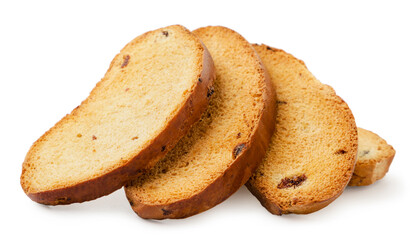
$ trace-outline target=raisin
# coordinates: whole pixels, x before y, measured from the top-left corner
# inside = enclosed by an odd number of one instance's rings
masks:
[[[98,138],[94,135],[92,135],[92,140],[96,140]]]
[[[162,152],[164,152],[166,148],[166,146],[162,146],[161,151]]]
[[[282,181],[278,184],[277,188],[280,189],[288,188],[293,187],[295,188],[301,185],[307,178],[305,175],[306,174],[303,174],[299,176],[295,176],[290,178],[287,177],[281,180]]]
[[[173,212],[172,211],[164,209],[165,208],[160,209],[164,212],[163,213],[164,216],[169,215]]]
[[[246,144],[243,143],[239,144],[234,148],[232,154],[233,152],[233,157],[234,159],[241,153],[244,148],[245,150],[245,145]]]
[[[278,101],[275,103],[280,104],[287,104],[287,102],[285,101],[276,100]]]
[[[369,150],[365,150],[359,154],[359,157],[362,157],[368,154],[369,154],[370,151]]]
[[[337,151],[334,153],[338,155],[340,154],[344,154],[348,152],[342,149]]]
[[[214,87],[212,86],[208,88],[207,96],[208,98],[213,95],[214,91]]]
[[[162,34],[166,37],[168,37],[169,34],[168,31],[162,31]]]
[[[125,56],[124,56],[123,60],[124,58],[124,60],[121,66],[121,68],[123,68],[127,66],[129,62],[130,58],[130,57],[131,56],[127,55]]]
[[[200,78],[197,79],[199,80],[197,81],[202,82],[202,79]]]

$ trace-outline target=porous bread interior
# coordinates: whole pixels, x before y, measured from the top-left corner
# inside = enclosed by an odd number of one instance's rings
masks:
[[[395,151],[391,145],[389,145],[386,141],[376,134],[370,131],[358,127],[358,157],[357,164],[367,163],[372,162],[379,162],[384,159],[388,158],[394,155]]]
[[[193,32],[202,40],[209,50],[213,58],[217,77],[214,83],[214,93],[211,97],[208,109],[197,124],[192,128],[188,135],[179,142],[172,151],[149,172],[141,176],[126,188],[126,192],[129,198],[133,198],[142,203],[151,205],[172,203],[195,195],[200,192],[221,175],[235,160],[233,156],[233,150],[237,145],[248,142],[257,126],[261,112],[264,107],[263,92],[265,85],[265,75],[258,58],[249,43],[238,34],[226,28],[206,27]]]
[[[342,191],[351,177],[355,162],[357,138],[355,123],[350,111],[342,99],[337,96],[332,88],[319,82],[307,69],[303,62],[282,51],[262,45],[255,47],[269,73],[276,90],[277,108],[276,129],[272,138],[269,148],[263,161],[249,182],[268,199],[277,204],[283,211],[294,205],[300,205],[323,201],[334,197]],[[290,178],[303,175],[307,178],[299,186],[279,189],[278,186],[284,178]]]
[[[187,30],[180,26],[171,26],[166,28],[147,33],[138,37],[125,46],[112,62],[108,71],[104,77],[92,91],[89,97],[76,109],[70,114],[66,116],[34,144],[29,152],[23,165],[22,186],[29,192],[38,192],[65,187],[103,175],[125,164],[135,156],[151,142],[165,127],[169,120],[173,118],[189,96],[200,76],[202,64],[203,47],[198,39]]]

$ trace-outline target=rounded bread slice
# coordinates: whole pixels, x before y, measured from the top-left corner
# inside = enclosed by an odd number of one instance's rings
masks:
[[[372,184],[378,180],[382,179],[388,171],[393,159],[395,155],[395,151],[393,147],[386,142],[386,141],[376,134],[370,131],[358,127],[358,152],[356,165],[353,174],[348,186],[363,186]]]
[[[290,213],[306,214],[316,211],[326,206],[337,198],[341,194],[351,178],[356,160],[357,150],[357,130],[352,113],[345,102],[338,96],[332,88],[319,82],[308,70],[302,61],[283,51],[264,45],[254,45],[270,75],[273,84],[276,90],[277,108],[276,129],[265,157],[257,170],[247,183],[248,188],[271,213],[279,215]]]
[[[34,201],[45,204],[66,204],[91,200],[110,193],[120,188],[143,170],[151,167],[170,150],[201,116],[208,104],[207,94],[215,76],[213,62],[209,53],[198,38],[182,26],[175,25],[148,32],[136,38],[126,45],[114,59],[104,77],[81,104],[61,120],[34,143],[27,154],[22,167],[21,185],[26,194]]]
[[[126,195],[134,211],[142,218],[162,219],[169,218],[185,218],[211,208],[225,200],[248,180],[264,155],[274,128],[276,106],[274,92],[266,72],[258,56],[250,44],[239,34],[225,27],[205,27],[193,31],[206,45],[212,55],[217,73],[217,77],[213,87],[209,93],[211,100],[207,111],[202,118],[166,157],[148,172],[140,176],[125,187]]]

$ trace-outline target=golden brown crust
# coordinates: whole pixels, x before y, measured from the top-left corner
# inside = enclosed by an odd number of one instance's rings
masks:
[[[248,189],[259,201],[263,207],[267,209],[271,213],[277,215],[288,214],[292,213],[299,214],[308,214],[319,210],[327,206],[343,193],[343,190],[339,192],[334,196],[330,198],[323,201],[319,201],[311,202],[304,204],[292,206],[287,209],[282,209],[275,201],[268,198],[263,194],[253,185],[248,181],[246,185]]]
[[[271,213],[277,215],[287,214],[291,213],[300,214],[306,214],[314,212],[319,210],[327,206],[343,193],[344,189],[332,197],[327,199],[323,201],[318,201],[310,202],[305,204],[293,205],[288,208],[283,209],[279,205],[274,199],[267,198],[251,181],[246,182],[246,186],[251,193],[257,198],[263,207],[267,209]]]
[[[169,151],[188,131],[194,123],[198,121],[208,105],[208,100],[206,94],[210,86],[212,86],[215,76],[215,71],[213,61],[211,56],[207,49],[202,45],[204,49],[203,56],[202,71],[192,92],[189,97],[179,110],[177,115],[173,117],[162,131],[157,138],[153,139],[151,143],[136,156],[135,156],[124,165],[109,172],[101,176],[77,184],[73,186],[46,191],[31,193],[22,183],[22,188],[29,197],[36,202],[49,205],[66,204],[91,200],[109,194],[125,185],[131,179],[138,176],[143,170],[151,167]],[[53,129],[53,128],[44,134],[44,136]],[[23,167],[22,176],[25,170]],[[24,164],[27,162],[27,156]],[[42,140],[41,137],[37,142]],[[111,64],[109,71],[113,64]]]
[[[342,173],[341,179],[344,179],[344,184],[334,191],[332,195],[328,195],[322,198],[314,198],[314,200],[304,200],[299,196],[292,197],[292,201],[288,203],[284,202],[281,202],[275,197],[269,195],[269,191],[275,191],[262,186],[259,186],[257,182],[256,177],[251,179],[246,185],[251,192],[269,212],[278,215],[291,213],[304,214],[314,212],[326,206],[335,200],[343,191],[351,177],[357,153],[357,129],[352,112],[347,106],[347,105],[341,98],[337,96],[332,88],[326,85],[320,84],[328,90],[329,95],[333,95],[335,104],[339,106],[339,109],[342,113],[343,118],[349,122],[347,131],[350,135],[350,146],[346,149],[342,150],[341,154],[343,154],[347,158],[351,165],[347,164],[346,172]],[[283,53],[286,58],[294,60],[305,66],[304,62],[297,59],[281,50],[269,47],[265,45],[259,46],[257,44],[256,48],[265,48],[274,52]],[[272,185],[271,183],[266,185]]]
[[[251,185],[251,181],[249,181],[245,184],[249,191],[256,197],[263,207],[267,209],[270,213],[277,215],[282,215],[282,210],[279,206],[279,205],[274,202],[266,197],[266,196],[259,191],[259,189],[252,184]]]
[[[363,157],[358,157],[354,171],[351,179],[348,185],[351,186],[364,186],[372,184],[378,180],[382,179],[387,173],[396,153],[393,147],[386,142],[386,141],[376,134],[370,131],[360,128],[359,129],[359,141],[370,141],[369,137],[377,141],[371,144],[380,144],[373,147],[376,148],[383,144],[384,149],[380,151],[384,154],[379,154],[370,159],[363,159]],[[368,138],[366,139],[360,139],[362,138]]]
[[[276,106],[275,95],[275,91],[269,78],[268,74],[252,46],[246,45],[254,55],[261,67],[260,71],[265,77],[265,87],[263,90],[263,99],[265,104],[256,127],[253,131],[252,137],[240,154],[236,158],[232,164],[225,170],[221,176],[216,179],[203,190],[189,198],[181,200],[168,204],[150,204],[137,201],[132,194],[126,194],[134,211],[142,218],[160,219],[173,218],[183,218],[191,216],[209,209],[224,201],[243,185],[247,182],[249,178],[255,170],[264,156],[275,127]],[[226,28],[226,31],[233,31]],[[245,40],[241,37],[244,42]]]
[[[351,181],[350,179],[349,186],[364,186],[372,184],[378,180],[382,179],[386,174],[389,170],[389,168],[394,158],[395,154],[394,154],[388,158],[383,159],[382,162],[377,163],[373,162],[369,163],[368,165],[360,163],[356,163],[355,172],[354,170],[353,174]]]

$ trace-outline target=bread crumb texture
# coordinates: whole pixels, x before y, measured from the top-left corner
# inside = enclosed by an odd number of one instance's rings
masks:
[[[191,129],[190,133],[179,142],[172,151],[152,169],[126,187],[127,197],[137,203],[148,205],[164,205],[188,199],[200,193],[223,174],[234,162],[238,155],[247,149],[253,133],[258,126],[259,119],[264,108],[265,74],[259,59],[250,45],[238,34],[228,29],[221,27],[208,27],[194,31],[207,47],[212,55],[215,65],[217,77],[211,90],[209,107],[199,122]]]
[[[300,213],[306,213],[317,210],[314,206],[328,204],[320,204],[333,200],[343,191],[351,177],[355,163],[357,148],[357,133],[354,118],[346,103],[336,95],[332,88],[319,82],[308,70],[303,62],[280,50],[263,45],[254,45],[269,73],[276,90],[277,102],[277,108],[276,129],[265,157],[255,174],[251,178],[247,185],[268,209],[276,214],[295,212]]]
[[[160,133],[177,113],[186,100],[190,96],[199,77],[202,67],[203,46],[189,31],[180,26],[171,26],[143,34],[126,45],[114,59],[104,77],[91,92],[87,99],[78,107],[60,121],[33,144],[24,161],[21,182],[22,186],[26,193],[33,193],[72,186],[103,175],[124,165],[150,144]]]

